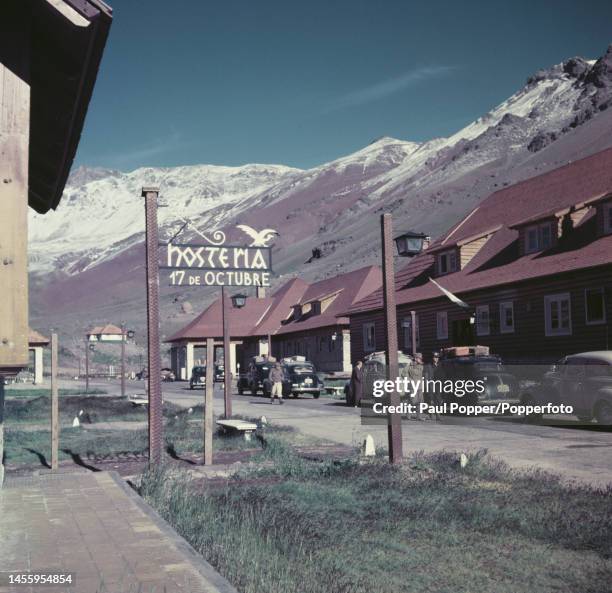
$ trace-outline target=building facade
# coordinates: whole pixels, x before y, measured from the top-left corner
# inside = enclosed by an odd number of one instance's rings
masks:
[[[574,352],[610,349],[612,304],[612,150],[607,150],[502,190],[492,195],[395,275],[399,342],[403,352],[411,353],[411,310],[416,312],[417,349],[427,357],[443,347],[478,344],[485,345],[508,362],[551,362]],[[377,292],[350,308],[351,357],[356,360],[385,347],[384,322],[381,293]],[[458,297],[467,306],[460,306],[447,297],[438,286]]]

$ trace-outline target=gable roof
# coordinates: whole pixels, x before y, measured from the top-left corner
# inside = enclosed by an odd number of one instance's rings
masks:
[[[281,334],[343,323],[348,324],[348,318],[337,319],[336,314],[351,305],[359,297],[373,291],[381,285],[382,277],[380,269],[375,266],[369,266],[358,270],[309,284],[300,278],[293,278],[284,283],[271,297],[247,299],[246,304],[242,309],[232,309],[229,318],[230,334],[236,338],[243,338]],[[190,323],[165,341],[175,342],[187,339],[203,339],[207,337],[219,337],[223,336],[221,302],[218,298]],[[299,320],[292,320],[293,306],[309,302],[322,295],[326,296],[335,292],[339,294],[325,311],[319,315],[312,316],[306,315]]]
[[[28,340],[29,346],[46,346],[50,343],[50,339],[44,336],[36,330],[29,328],[29,333]]]
[[[468,238],[481,236],[495,230],[500,225],[511,227],[525,222],[544,218],[573,205],[592,201],[612,193],[612,147],[603,151],[518,183],[493,193],[441,238],[432,243],[430,249],[434,250],[443,246],[452,246]]]
[[[443,296],[438,288],[428,280],[434,273],[435,251],[443,247],[452,247],[469,238],[491,233],[491,237],[462,270],[435,279],[439,284],[454,293],[459,293],[597,266],[612,264],[612,234],[598,238],[594,211],[587,215],[576,226],[571,241],[542,252],[519,256],[518,231],[514,227],[523,221],[541,219],[574,205],[592,202],[612,194],[612,149],[606,150],[492,194],[429,249],[412,260],[395,275],[396,305],[418,302]],[[349,315],[382,308],[382,291],[378,290],[347,309]]]
[[[166,340],[166,342],[173,342],[185,339],[204,339],[208,337],[221,338],[223,334],[221,297],[214,301],[190,323]],[[273,297],[265,297],[263,298],[248,298],[244,306],[239,309],[231,307],[231,303],[227,306],[231,308],[228,317],[229,330],[232,337],[244,337],[249,336],[256,325],[265,315],[273,303]]]
[[[88,329],[87,335],[96,335],[100,334],[111,335],[121,335],[122,333],[121,328],[113,324],[104,324],[106,325],[95,326],[89,330]]]
[[[344,324],[348,324],[348,318],[340,314],[348,309],[353,303],[378,289],[382,284],[382,273],[380,268],[376,266],[368,266],[354,271],[319,281],[310,285],[297,304],[301,305],[336,294],[334,298],[325,311],[318,314],[307,313],[299,318],[292,317],[274,333],[278,335],[319,328]]]

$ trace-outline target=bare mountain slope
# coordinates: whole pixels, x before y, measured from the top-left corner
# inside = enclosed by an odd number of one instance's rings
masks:
[[[156,169],[147,167],[130,173],[83,168],[74,172],[59,210],[46,216],[31,215],[32,322],[44,329],[54,325],[72,334],[90,322],[127,320],[138,328],[143,327],[145,302],[143,264],[144,211],[139,189],[144,185],[159,185],[167,208],[160,209],[162,236],[176,229],[181,217],[189,217],[203,229],[219,228],[244,222],[256,228],[271,226],[282,232],[275,251],[275,267],[281,281],[288,275],[318,278],[379,261],[379,212],[393,211],[396,228],[415,228],[436,236],[494,190],[612,145],[612,71],[612,48],[596,63],[575,58],[531,76],[524,87],[493,110],[450,137],[418,144],[384,137],[353,154],[305,171],[274,165],[248,165],[241,167],[200,166]],[[186,299],[198,310],[214,293],[206,289],[173,291],[168,287],[163,296],[163,333],[169,333],[193,315]],[[320,247],[324,257],[306,265],[313,247]]]

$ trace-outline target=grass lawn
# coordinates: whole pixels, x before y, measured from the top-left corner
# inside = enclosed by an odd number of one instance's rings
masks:
[[[86,423],[107,422],[118,420],[123,421],[145,421],[147,417],[147,410],[142,406],[136,406],[127,400],[117,396],[98,397],[94,395],[64,395],[60,394],[59,408],[60,414],[60,423],[64,425],[71,425],[74,418],[82,410],[85,415],[81,417],[81,421]],[[42,395],[37,397],[23,398],[7,398],[5,402],[5,421],[8,426],[34,424],[44,424],[50,422],[50,395]],[[181,408],[170,403],[164,403],[164,415],[176,414]]]
[[[610,593],[612,580],[612,490],[596,490],[586,486],[562,484],[557,478],[543,472],[516,472],[482,454],[471,457],[465,470],[458,467],[455,454],[416,455],[400,466],[391,466],[381,458],[362,463],[356,458],[332,462],[305,461],[272,436],[261,457],[273,461],[273,467],[245,472],[226,486],[209,486],[174,469],[143,475],[140,493],[242,593],[532,593]]]
[[[47,388],[13,388],[9,386],[5,388],[5,397],[10,398],[40,397],[43,396],[50,397],[51,393],[51,390]],[[66,389],[62,388],[58,390],[59,396],[80,395],[84,395],[84,389]],[[107,394],[106,390],[95,388],[90,388],[88,392],[89,395],[98,395]]]
[[[100,461],[110,458],[122,458],[126,459],[142,457],[148,454],[148,429],[127,429],[107,430],[97,429],[95,424],[84,424],[77,428],[67,427],[60,430],[59,461],[73,458],[77,456],[84,460]],[[173,456],[180,456],[191,453],[201,453],[203,445],[203,405],[192,407],[192,414],[171,404],[164,404],[164,435],[166,448]],[[6,463],[13,467],[24,465],[44,465],[50,461],[50,430],[27,430],[25,425],[8,422],[5,426],[5,451]],[[213,448],[218,451],[232,451],[244,449],[260,448],[261,444],[255,439],[247,443],[241,435],[231,436],[215,434],[213,440]],[[288,428],[280,426],[272,426],[268,430],[283,442],[290,440],[298,444],[305,444],[311,441]],[[146,411],[141,407],[134,409],[141,415],[138,420],[147,420]],[[115,398],[104,398],[105,402]],[[126,420],[125,415],[119,419]]]

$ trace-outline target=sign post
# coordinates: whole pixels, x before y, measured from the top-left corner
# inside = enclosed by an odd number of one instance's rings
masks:
[[[399,372],[398,353],[397,318],[396,313],[393,249],[392,222],[392,216],[389,212],[381,215],[383,291],[385,326],[385,353],[387,373],[387,378],[394,381]],[[402,458],[402,437],[401,414],[388,414],[388,435],[389,455],[391,463],[398,463]],[[390,394],[390,406],[399,406],[401,400],[396,390]],[[414,333],[414,319],[413,321],[413,337]]]
[[[213,461],[213,412],[214,380],[214,338],[208,337],[206,341],[206,364],[204,422],[204,465],[212,465]]]
[[[148,388],[149,466],[158,466],[162,459],[163,430],[162,413],[161,372],[159,318],[159,260],[158,241],[157,204],[159,189],[154,187],[142,187],[142,196],[145,200],[146,238],[146,263],[147,299],[148,355]]]
[[[224,414],[225,418],[231,418],[232,414],[231,385],[231,345],[227,304],[227,294],[223,285],[221,289],[222,299],[222,317],[223,337],[224,359]]]
[[[58,470],[59,431],[59,409],[58,386],[57,374],[58,372],[58,335],[54,331],[51,336],[51,470]]]

